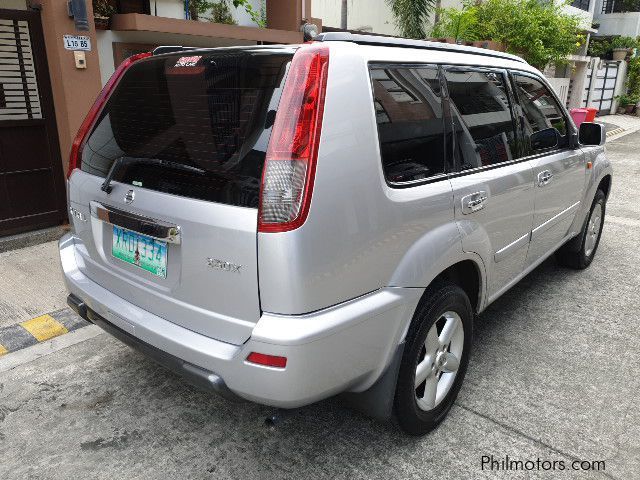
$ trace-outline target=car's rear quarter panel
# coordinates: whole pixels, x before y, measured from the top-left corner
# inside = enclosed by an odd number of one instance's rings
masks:
[[[531,69],[528,65],[496,58],[406,49],[362,46],[332,42],[330,46],[329,76],[315,182],[309,216],[304,226],[289,233],[258,233],[258,254],[261,307],[264,311],[286,314],[300,314],[328,307],[386,286],[425,288],[445,267],[469,258],[484,272],[483,261],[478,256],[462,251],[459,232],[454,219],[451,186],[447,179],[411,188],[393,189],[386,184],[382,171],[368,67],[368,62],[445,63],[470,63],[501,66],[516,64],[525,69]]]

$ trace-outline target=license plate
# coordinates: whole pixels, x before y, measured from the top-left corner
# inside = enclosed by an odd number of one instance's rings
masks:
[[[162,242],[149,237],[113,225],[112,255],[116,258],[127,263],[134,265],[159,277],[166,278],[167,252],[167,246],[166,242]]]

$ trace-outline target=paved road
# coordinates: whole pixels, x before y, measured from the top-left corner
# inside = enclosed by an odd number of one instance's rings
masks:
[[[574,459],[606,460],[605,472],[539,472],[527,477],[594,478],[636,478],[640,469],[640,334],[638,312],[640,305],[640,207],[636,199],[640,188],[640,132],[611,142],[608,151],[617,171],[601,246],[593,265],[585,272],[573,272],[548,261],[492,306],[478,320],[470,369],[458,400],[444,424],[433,434],[420,439],[405,437],[389,425],[377,423],[342,407],[338,401],[330,400],[299,410],[274,430],[262,425],[269,408],[248,404],[236,405],[197,391],[158,366],[104,334],[96,335],[92,326],[0,359],[0,478],[252,478],[350,478],[525,478],[524,473],[481,470],[482,455],[523,460],[563,460],[568,469]],[[30,350],[36,349],[40,358],[29,360]],[[56,271],[43,269],[42,275],[57,275]],[[73,335],[86,339],[76,344]]]

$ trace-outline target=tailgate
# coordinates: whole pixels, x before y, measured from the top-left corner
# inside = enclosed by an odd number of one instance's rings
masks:
[[[290,48],[258,49],[213,50],[155,57],[136,62],[126,71],[98,116],[82,147],[81,171],[76,170],[69,179],[70,207],[85,215],[73,215],[74,228],[79,239],[79,265],[85,275],[117,295],[137,306],[191,330],[228,343],[239,344],[247,340],[260,315],[257,263],[257,209],[261,175],[272,122],[292,52]]]

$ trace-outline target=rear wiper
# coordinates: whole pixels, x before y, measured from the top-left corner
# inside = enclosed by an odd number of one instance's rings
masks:
[[[200,174],[201,175],[206,174],[206,170],[201,168],[184,164],[159,159],[145,158],[119,157],[113,163],[100,189],[110,195],[112,188],[111,183],[117,171],[124,165],[139,164],[145,164],[158,166]]]

